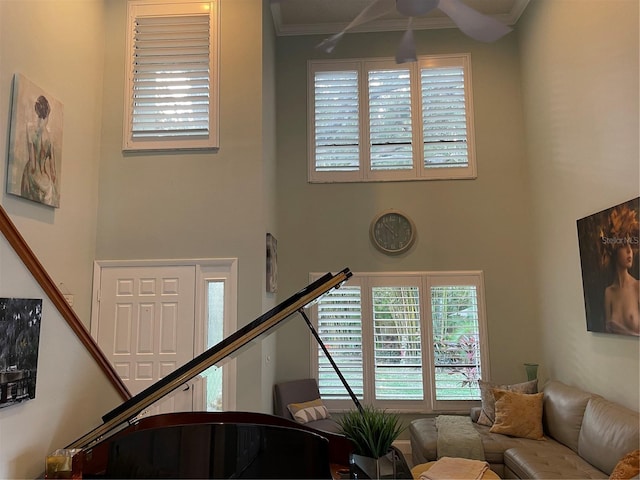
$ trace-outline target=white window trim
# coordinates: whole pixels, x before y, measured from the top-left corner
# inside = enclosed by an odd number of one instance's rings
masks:
[[[123,131],[123,150],[132,152],[141,151],[195,150],[219,149],[219,68],[220,48],[219,35],[220,29],[218,7],[218,0],[128,0],[127,11],[127,24],[125,66],[125,81]],[[150,140],[138,139],[132,139],[132,104],[133,78],[132,65],[134,24],[136,19],[141,16],[185,15],[197,13],[201,13],[204,8],[209,11],[211,33],[209,49],[210,66],[209,89],[209,134],[207,138],[195,139],[191,138]]]
[[[308,178],[308,183],[324,183],[433,180],[460,179],[477,179],[477,163],[475,143],[474,110],[473,103],[471,57],[470,53],[420,56],[415,63],[398,65],[393,58],[362,59],[308,60]],[[420,79],[420,69],[424,67],[444,67],[447,66],[462,66],[464,70],[468,165],[463,167],[424,168],[424,157]],[[359,107],[359,169],[347,172],[318,172],[315,168],[315,73],[321,71],[343,71],[355,69],[358,73]],[[367,72],[374,69],[409,69],[411,75],[413,170],[376,172],[371,170],[369,139],[369,116]]]
[[[238,270],[236,257],[229,259],[217,259],[197,264],[196,297],[196,304],[200,321],[195,323],[200,327],[196,332],[195,339],[198,353],[204,352],[207,346],[208,324],[207,312],[208,298],[208,283],[213,281],[224,283],[223,339],[227,337],[237,330],[237,284]],[[220,368],[224,367],[222,373],[222,384],[223,399],[221,407],[223,411],[232,411],[236,409],[237,401],[236,393],[237,379],[237,368],[235,358],[232,358],[217,366]],[[195,383],[199,388],[195,393],[201,405],[194,405],[195,410],[205,410],[206,392],[204,382]]]
[[[420,285],[423,299],[420,306],[422,342],[423,346],[433,346],[433,333],[431,317],[431,303],[430,290],[431,286],[446,285],[473,285],[477,286],[478,318],[480,340],[482,375],[485,379],[490,378],[489,348],[484,286],[484,275],[482,271],[422,271],[418,272],[354,272],[354,276],[348,280],[347,285],[359,285],[362,290],[362,318],[372,319],[368,291],[371,286],[394,285]],[[435,370],[432,347],[428,347],[431,352],[423,357],[423,376],[424,400],[383,401],[375,400],[372,362],[373,358],[372,346],[371,342],[363,342],[364,401],[360,403],[373,404],[381,408],[403,413],[425,413],[468,412],[470,407],[480,405],[480,400],[456,401],[437,401],[435,389]],[[318,343],[310,334],[310,376],[318,381]],[[354,406],[351,400],[325,400],[325,404],[330,411],[337,412],[351,410]],[[313,326],[317,329],[317,302],[310,307],[309,316]],[[372,325],[362,324],[362,335],[372,336]],[[310,282],[317,280],[323,273],[314,272],[309,275]]]

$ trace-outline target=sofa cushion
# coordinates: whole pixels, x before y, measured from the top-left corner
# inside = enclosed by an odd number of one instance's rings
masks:
[[[477,423],[479,419],[482,409],[481,407],[475,407],[475,406],[470,408],[470,417],[472,421],[472,422]]]
[[[638,448],[640,440],[639,414],[622,406],[609,401],[599,396],[593,396],[589,401],[586,407],[580,432],[578,453],[587,461],[606,473],[611,474],[617,462],[627,453]]]
[[[493,389],[497,388],[498,389],[530,394],[537,393],[537,379],[535,379],[530,381],[518,384],[504,385],[479,380],[479,384],[482,404],[481,411],[477,423],[487,426],[491,426],[493,424],[495,417],[495,399],[493,393]]]
[[[541,441],[515,437],[490,432],[490,427],[475,424],[476,428],[480,435],[483,445],[485,453],[485,459],[491,464],[504,464],[504,453],[508,450],[515,447],[528,447],[529,445],[541,443]]]
[[[511,436],[539,440],[543,439],[542,417],[543,397],[543,393],[533,394],[522,394],[504,390],[494,389],[495,405],[495,420],[493,425],[490,429],[490,433],[499,433]]]
[[[341,434],[341,430],[340,426],[336,421],[331,418],[326,418],[328,419],[323,419],[315,421],[309,422],[305,426],[318,430],[333,433],[337,433]]]
[[[543,424],[545,432],[554,439],[567,446],[577,453],[578,450],[578,439],[585,409],[592,394],[583,391],[574,387],[571,387],[557,381],[550,381],[544,388]]]
[[[412,457],[414,464],[424,463],[438,459],[437,448],[437,431],[435,418],[421,418],[412,421],[409,426]],[[479,425],[474,423],[473,426],[479,434],[484,448],[485,460],[491,464],[493,469],[500,475],[502,472],[493,467],[504,463],[504,452],[508,449],[517,446],[521,446],[539,442],[534,440],[510,437],[506,435],[490,433],[490,427]]]
[[[409,429],[412,457],[413,463],[416,464],[426,463],[437,459],[437,431],[435,423],[435,418],[430,417],[428,418],[421,418],[411,421],[409,425]]]
[[[571,449],[549,438],[544,442],[531,441],[524,446],[511,448],[505,452],[504,457],[505,470],[513,472],[517,478],[528,479],[532,478],[541,479],[551,479],[555,480],[563,478],[582,479],[604,479],[608,476],[590,464],[579,456]]]

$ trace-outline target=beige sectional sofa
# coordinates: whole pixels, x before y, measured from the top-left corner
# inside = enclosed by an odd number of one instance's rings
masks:
[[[630,452],[640,448],[640,422],[638,413],[607,400],[602,397],[552,380],[544,388],[542,424],[544,431],[544,440],[520,438],[490,432],[490,427],[476,423],[478,412],[472,412],[473,428],[479,433],[484,449],[485,459],[501,478],[581,479],[608,478],[621,458]],[[417,464],[437,460],[437,431],[434,418],[423,418],[412,421],[409,427],[413,463]]]

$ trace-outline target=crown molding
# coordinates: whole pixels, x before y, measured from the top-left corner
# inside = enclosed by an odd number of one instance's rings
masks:
[[[271,8],[276,34],[278,36],[319,35],[330,35],[341,31],[347,26],[349,22],[335,23],[294,24],[284,25],[282,21],[281,2],[272,2]],[[407,29],[408,19],[381,19],[368,22],[353,29],[349,32],[372,32],[403,31]],[[455,24],[446,16],[438,17],[418,17],[413,19],[412,26],[414,30],[457,28]],[[495,19],[509,26],[515,25],[526,8],[530,0],[515,0],[511,11],[507,14],[490,15]]]

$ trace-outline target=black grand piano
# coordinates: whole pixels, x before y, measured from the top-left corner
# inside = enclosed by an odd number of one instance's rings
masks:
[[[352,443],[341,435],[318,431],[281,417],[253,412],[192,412],[167,414],[137,418],[145,408],[213,365],[236,353],[245,345],[271,330],[294,313],[300,313],[330,360],[358,408],[360,404],[337,367],[302,309],[324,294],[342,285],[352,274],[347,268],[336,274],[328,273],[183,366],[103,416],[101,425],[69,445],[67,449],[81,449],[83,459],[82,474],[85,478],[332,478],[339,466],[348,468]]]

